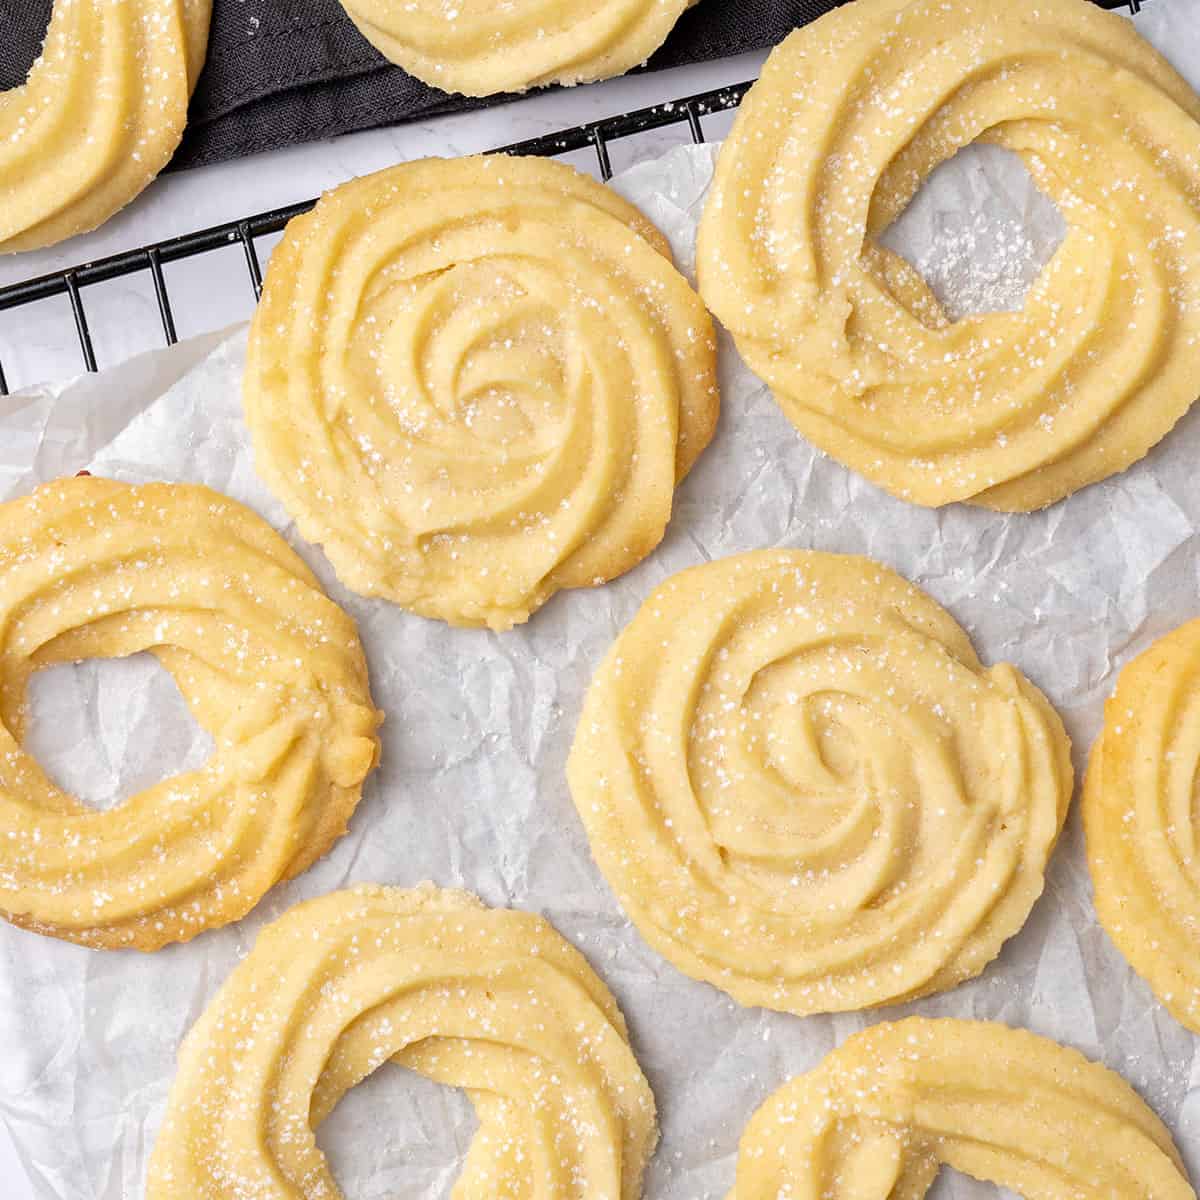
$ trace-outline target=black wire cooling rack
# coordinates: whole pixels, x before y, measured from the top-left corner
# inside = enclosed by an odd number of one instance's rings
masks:
[[[263,274],[256,241],[282,230],[291,219],[311,209],[317,201],[310,200],[243,218],[0,288],[0,313],[64,295],[68,298],[84,367],[91,373],[98,368],[84,295],[89,286],[147,272],[152,282],[166,346],[178,342],[172,302],[163,270],[164,265],[238,245],[242,247],[246,267],[256,300],[261,294]],[[601,177],[608,181],[613,173],[609,150],[611,143],[653,130],[686,125],[694,144],[704,142],[703,117],[736,108],[754,81],[746,82],[667,102],[499,148],[497,152],[554,157],[592,148],[596,156]],[[1126,8],[1136,15],[1144,0],[1095,0],[1102,8]],[[9,393],[2,361],[0,361],[0,397]]]
[[[148,272],[153,285],[166,346],[178,341],[172,302],[163,269],[167,264],[240,244],[244,253],[245,265],[256,299],[261,293],[263,275],[256,240],[281,231],[291,219],[311,209],[317,201],[308,200],[106,257],[85,264],[0,288],[0,311],[11,310],[56,296],[68,296],[84,367],[91,373],[98,368],[85,300],[86,289],[91,285]],[[737,107],[752,83],[745,82],[578,126],[574,128],[501,147],[497,152],[552,157],[592,148],[604,181],[613,175],[609,146],[622,139],[664,127],[686,125],[694,143],[704,142],[703,117]],[[0,395],[8,394],[7,380],[0,362]]]

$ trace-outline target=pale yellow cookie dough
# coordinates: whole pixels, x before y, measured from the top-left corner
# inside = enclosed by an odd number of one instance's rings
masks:
[[[460,1200],[638,1200],[644,1168],[657,1139],[654,1099],[628,1043],[625,1023],[613,997],[579,954],[544,919],[527,912],[488,909],[471,895],[425,885],[412,890],[363,886],[302,904],[266,928],[184,1041],[177,1076],[150,1165],[147,1200],[337,1200],[341,1195],[313,1133],[350,1088],[390,1060],[441,1083],[467,1089],[480,1123],[453,1195]]]
[[[244,916],[270,887],[309,868],[344,831],[378,751],[379,714],[371,703],[364,655],[352,620],[322,593],[313,575],[277,533],[255,513],[205,487],[165,484],[138,487],[90,477],[60,480],[0,506],[0,915],[24,927],[94,947],[152,950]],[[35,670],[84,659],[122,657],[148,650],[171,672],[196,721],[212,735],[216,749],[205,766],[167,778],[107,811],[96,811],[56,787],[22,746],[28,681]]]
[[[136,197],[168,163],[183,134],[190,95],[204,62],[212,0],[54,0],[44,47],[25,84],[0,94],[0,253],[45,247],[97,227]]]
[[[899,497],[929,506],[967,500],[999,510],[1034,510],[1128,467],[1165,436],[1200,393],[1200,99],[1125,19],[1086,0],[955,0],[856,0],[792,34],[771,56],[724,145],[698,237],[701,293],[798,429],[818,447]],[[1070,228],[1065,241],[1031,291],[1023,312],[974,315],[951,324],[914,268],[877,242],[937,165],[974,140],[1019,152],[1039,186],[1058,203]]]
[[[1200,863],[1197,859],[1196,782],[1200,761],[1200,621],[1193,621],[1165,636],[1125,667],[1107,704],[1103,732],[1090,753],[1083,803],[1088,856],[1098,917],[1114,942],[1175,1018],[1194,1032],[1200,1032]]]
[[[935,602],[890,570],[865,558],[781,549],[738,555],[684,571],[655,589],[609,652],[590,686],[568,765],[570,787],[597,863],[641,934],[681,971],[725,990],[739,1002],[807,1015],[889,1004],[945,990],[982,971],[1023,923],[1037,897],[1073,791],[1069,744],[1061,722],[1041,693],[1009,664],[983,668],[962,629]]]
[[[790,1081],[771,1095],[749,1122],[741,1141],[732,1200],[820,1198],[824,1200],[921,1200],[943,1165],[1030,1200],[1133,1200],[1196,1200],[1170,1132],[1126,1082],[1114,1072],[1051,1040],[991,1022],[915,1018],[875,1026],[849,1038],[811,1071]]]
[[[696,0],[504,0],[342,0],[344,7],[363,35],[387,58],[426,83],[452,93],[483,96],[554,83],[571,85],[621,75],[644,62],[664,41],[681,15]]]
[[[597,585],[632,568],[657,546],[671,517],[674,489],[712,437],[719,405],[712,324],[699,298],[673,266],[663,237],[627,201],[572,168],[548,160],[499,156],[409,163],[344,185],[325,196],[313,212],[292,222],[273,256],[251,335],[244,397],[258,471],[295,518],[304,537],[322,545],[345,586],[451,623],[505,629],[523,621],[559,589]]]

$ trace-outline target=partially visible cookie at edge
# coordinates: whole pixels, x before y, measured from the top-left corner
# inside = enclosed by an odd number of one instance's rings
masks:
[[[442,0],[341,0],[357,29],[387,58],[427,84],[445,91],[478,97],[551,84],[571,85],[618,76],[643,63],[665,40],[680,17],[697,0],[508,0],[503,5],[491,0],[456,0],[450,13]]]
[[[49,246],[98,226],[131,201],[165,168],[185,129],[189,99],[205,60],[212,0],[54,0],[43,49],[23,85],[0,93],[0,254]]]
[[[727,1200],[763,1200],[767,1197],[819,1197],[823,1200],[860,1200],[865,1197],[923,1198],[943,1166],[1025,1197],[1153,1197],[1157,1200],[1196,1200],[1182,1158],[1165,1125],[1120,1075],[1074,1050],[1032,1033],[988,1021],[916,1018],[877,1024],[848,1038],[806,1074],[795,1077],[771,1094],[747,1124],[739,1146],[736,1183]]]
[[[545,919],[530,912],[487,908],[472,894],[425,885],[408,889],[361,885],[297,905],[262,931],[253,948],[222,986],[187,1037],[148,1173],[147,1200],[248,1200],[270,1179],[274,1195],[341,1197],[314,1133],[348,1091],[389,1060],[443,1085],[465,1089],[480,1121],[454,1194],[551,1200],[641,1200],[643,1174],[658,1137],[654,1097],[635,1057],[618,1003],[585,960]]]
[[[1196,778],[1200,763],[1200,621],[1192,621],[1159,639],[1123,669],[1105,711],[1104,727],[1090,754],[1084,790],[1083,811],[1088,857],[1099,921],[1134,969],[1146,980],[1164,1006],[1187,1028],[1200,1034],[1200,862],[1197,858]]]
[[[249,509],[205,487],[181,484],[131,485],[89,476],[48,482],[29,495],[0,505],[0,915],[26,928],[96,948],[153,950],[243,917],[271,887],[308,869],[344,832],[379,753],[379,714],[371,700],[365,659],[353,620],[322,592],[310,570],[269,525]],[[87,659],[123,657],[149,651],[174,678],[195,720],[213,737],[214,751],[206,764],[147,787],[107,811],[95,810],[57,787],[23,746],[29,678],[38,670]]]

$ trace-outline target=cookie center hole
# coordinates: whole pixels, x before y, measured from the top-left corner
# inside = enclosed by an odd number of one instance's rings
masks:
[[[1036,186],[1020,156],[1000,146],[973,143],[932,172],[908,207],[879,239],[883,245],[904,257],[929,285],[951,322],[976,314],[1021,310],[1033,285],[1067,235],[1067,226],[1057,205]]]
[[[213,752],[213,740],[194,720],[173,679],[152,654],[142,653],[127,658],[58,665],[34,674],[28,690],[29,715],[23,748],[37,759],[50,779],[60,788],[99,810],[112,808],[125,799],[173,775],[200,767]]]
[[[988,1182],[982,1182],[948,1167],[943,1167],[926,1195],[926,1200],[1023,1200],[1017,1194]]]
[[[478,1124],[471,1104],[464,1092],[437,1083],[389,1062],[350,1091],[317,1131],[317,1143],[329,1160],[330,1168],[346,1200],[448,1200],[461,1171]]]
[[[21,19],[5,18],[4,36],[0,40],[0,92],[24,84],[35,61],[40,54],[46,36],[51,14],[52,0],[25,0],[21,6],[12,6],[10,12],[21,11]]]

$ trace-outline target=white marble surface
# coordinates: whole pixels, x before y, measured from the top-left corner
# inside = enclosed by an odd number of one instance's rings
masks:
[[[0,286],[140,245],[310,197],[350,177],[400,161],[429,154],[458,154],[479,151],[756,76],[762,55],[744,55],[731,60],[609,82],[570,92],[535,96],[484,112],[450,116],[300,147],[160,179],[138,201],[101,230],[48,251],[0,258]],[[0,312],[0,355],[11,387],[77,374],[82,363],[65,297],[13,312]],[[250,314],[253,298],[239,246],[166,268],[180,337],[225,326]],[[95,286],[85,295],[101,367],[163,342],[149,276]],[[1200,0],[1150,0],[1138,23],[1200,89]],[[0,1119],[0,1196],[8,1200],[31,1200],[33,1193],[18,1156]],[[685,125],[615,147],[613,158],[617,170],[689,137]],[[707,137],[717,139],[728,125],[727,116],[708,118],[704,127]],[[583,151],[570,160],[595,173],[595,155]],[[274,238],[258,245],[264,263]]]

